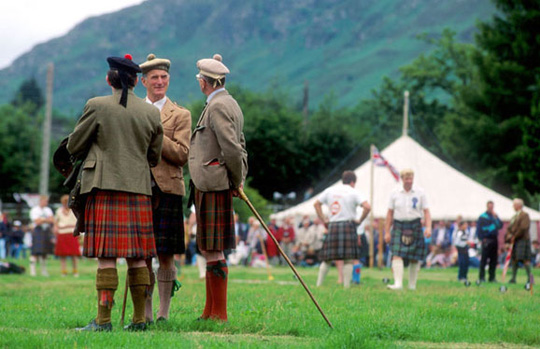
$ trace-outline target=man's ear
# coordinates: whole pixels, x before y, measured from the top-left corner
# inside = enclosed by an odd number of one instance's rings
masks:
[[[112,86],[109,80],[108,75],[106,75],[106,80],[108,85],[111,86]]]

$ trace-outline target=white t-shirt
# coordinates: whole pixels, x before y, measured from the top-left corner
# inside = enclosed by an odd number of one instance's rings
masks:
[[[30,218],[32,222],[39,218],[46,218],[53,217],[54,215],[52,209],[48,207],[44,207],[36,206],[31,209],[30,214]],[[41,223],[42,229],[47,229],[51,227],[52,225],[48,223],[43,223],[42,225]]]
[[[424,191],[422,189],[413,187],[408,193],[402,187],[392,192],[389,203],[388,208],[393,210],[393,220],[409,221],[423,217],[423,210],[428,209],[429,207]]]
[[[330,222],[348,221],[356,219],[356,207],[367,201],[363,195],[363,194],[349,185],[342,184],[335,187],[328,188],[318,197],[318,201],[328,206],[330,214],[329,219]]]

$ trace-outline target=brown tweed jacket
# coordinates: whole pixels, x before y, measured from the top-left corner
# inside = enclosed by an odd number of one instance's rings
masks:
[[[190,174],[196,188],[204,192],[225,190],[238,188],[246,178],[248,165],[243,128],[244,121],[242,112],[237,101],[225,90],[215,94],[203,111],[192,134],[189,161]]]
[[[165,193],[184,196],[185,194],[185,187],[183,177],[183,171],[182,167],[187,163],[191,128],[191,113],[186,109],[177,105],[168,98],[161,111],[161,120],[164,132],[162,152],[162,157],[159,164],[151,169],[153,177],[161,191]]]
[[[529,240],[530,238],[529,230],[530,226],[530,220],[529,216],[525,211],[521,211],[517,218],[508,226],[506,234],[506,241],[510,241],[514,236],[515,241],[520,240]]]

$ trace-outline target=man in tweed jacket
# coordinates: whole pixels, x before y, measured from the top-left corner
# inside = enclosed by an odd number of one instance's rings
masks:
[[[232,206],[232,197],[238,195],[237,189],[243,185],[247,171],[247,156],[243,131],[244,120],[242,112],[238,104],[225,88],[225,76],[230,72],[223,63],[219,54],[210,59],[202,59],[197,62],[198,73],[197,77],[201,91],[207,96],[206,105],[192,134],[189,159],[189,166],[194,188],[190,195],[194,196],[197,224],[197,246],[207,261],[206,286],[206,305],[200,320],[212,319],[227,321],[227,288],[228,270],[223,250],[235,248],[234,212]]]
[[[164,132],[161,163],[151,169],[153,181],[152,183],[153,221],[154,234],[159,263],[157,274],[158,291],[160,301],[157,316],[157,322],[168,320],[169,316],[170,303],[176,278],[177,271],[174,264],[174,255],[185,254],[183,207],[182,198],[185,194],[183,167],[187,162],[191,129],[191,113],[186,109],[179,106],[171,101],[166,95],[170,80],[169,69],[171,64],[168,59],[158,58],[153,54],[148,54],[147,61],[139,65],[143,73],[141,81],[147,91],[146,102],[153,105],[160,110],[161,120]],[[147,259],[147,266],[149,270],[151,285],[149,286],[145,312],[146,322],[153,323],[152,296],[156,279],[152,267],[152,259]]]
[[[522,199],[517,198],[513,200],[513,207],[516,213],[509,224],[505,237],[506,241],[514,244],[511,257],[512,265],[512,277],[509,283],[516,283],[516,279],[518,267],[518,263],[522,262],[526,270],[528,278],[527,284],[530,283],[530,277],[531,273],[530,262],[532,253],[531,248],[529,228],[530,230],[530,220],[529,215],[522,210],[524,205]]]

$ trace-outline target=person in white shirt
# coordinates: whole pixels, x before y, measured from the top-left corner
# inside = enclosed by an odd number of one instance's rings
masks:
[[[467,277],[469,265],[469,254],[470,232],[468,228],[468,223],[465,221],[461,221],[456,229],[453,239],[453,245],[457,248],[458,254],[458,264],[459,268],[458,275],[458,281],[467,281]]]
[[[47,255],[52,254],[54,249],[52,228],[54,223],[54,213],[48,206],[48,196],[40,196],[39,205],[32,208],[30,212],[30,218],[34,226],[32,237],[32,242],[30,262],[30,272],[31,276],[36,276],[36,264],[38,261],[41,265],[41,272],[42,276],[49,276],[46,266]]]
[[[357,178],[354,172],[350,171],[345,171],[342,176],[342,185],[326,189],[317,199],[314,205],[317,215],[329,229],[321,251],[320,258],[323,262],[321,263],[317,282],[317,286],[321,286],[328,271],[330,261],[335,261],[344,260],[343,272],[345,276],[343,282],[345,288],[349,288],[351,283],[351,278],[353,267],[353,263],[360,258],[361,252],[359,245],[360,243],[360,238],[356,233],[356,225],[360,224],[367,216],[371,208],[369,204],[362,194],[355,187]],[[361,206],[363,210],[360,220],[356,220],[356,210],[357,206]],[[322,209],[323,204],[328,206],[330,215],[327,218]]]
[[[417,278],[420,267],[420,262],[426,258],[428,250],[424,237],[429,238],[432,230],[431,223],[431,217],[427,200],[424,191],[419,188],[413,187],[414,177],[414,173],[411,169],[401,170],[400,174],[403,184],[403,188],[396,189],[391,195],[385,225],[385,241],[390,244],[393,257],[392,260],[392,267],[394,278],[394,284],[386,286],[393,290],[401,290],[403,283],[404,260],[410,264],[409,275],[409,289],[414,290],[416,289]],[[422,230],[422,216],[424,217],[425,223],[425,231]]]

